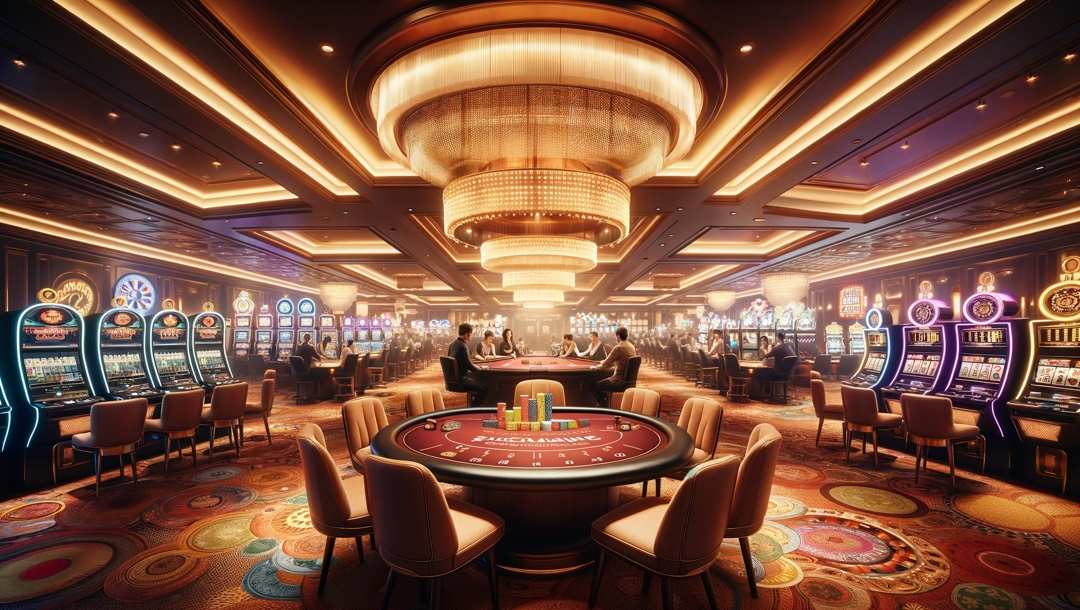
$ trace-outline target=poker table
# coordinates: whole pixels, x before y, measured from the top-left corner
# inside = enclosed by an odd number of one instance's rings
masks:
[[[595,361],[576,358],[561,358],[549,356],[526,356],[492,361],[477,364],[488,368],[473,373],[473,376],[486,386],[488,391],[484,402],[493,405],[500,401],[512,406],[516,400],[514,393],[515,387],[520,381],[539,378],[559,381],[564,388],[568,405],[597,406],[594,391],[595,382],[610,376],[612,372],[591,368],[599,363]]]
[[[465,499],[499,514],[506,522],[506,534],[496,550],[500,568],[526,574],[550,574],[582,569],[591,563],[594,551],[589,539],[591,522],[612,508],[609,487],[650,480],[687,465],[694,449],[691,438],[681,428],[651,417],[617,410],[585,407],[554,408],[553,418],[579,421],[579,428],[556,431],[508,431],[484,426],[482,422],[496,418],[494,408],[457,409],[425,414],[386,426],[371,442],[372,453],[385,457],[422,463],[429,468],[440,482],[456,484],[464,487]],[[632,429],[622,431],[615,426],[616,416]],[[436,419],[434,430],[424,429],[426,419]],[[444,430],[443,425],[451,421],[460,425],[456,429]]]

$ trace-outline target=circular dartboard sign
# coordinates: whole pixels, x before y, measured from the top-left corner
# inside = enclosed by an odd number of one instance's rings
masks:
[[[123,297],[125,306],[143,314],[148,313],[153,307],[156,302],[156,290],[149,279],[139,274],[131,273],[123,276],[117,281],[114,290],[114,297]]]

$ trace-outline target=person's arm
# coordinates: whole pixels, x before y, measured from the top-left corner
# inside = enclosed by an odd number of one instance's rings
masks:
[[[480,370],[477,366],[474,365],[469,356],[467,346],[463,343],[455,348],[455,357],[459,363],[460,372],[463,374],[466,372],[472,372]]]
[[[605,369],[613,368],[613,365],[617,357],[617,353],[620,351],[620,347],[617,344],[610,352],[604,360],[598,366],[598,368]]]

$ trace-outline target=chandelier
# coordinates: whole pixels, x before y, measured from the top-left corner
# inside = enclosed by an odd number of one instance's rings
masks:
[[[327,282],[319,285],[320,294],[320,298],[323,304],[327,306],[333,314],[342,315],[352,307],[356,301],[357,289],[356,285],[349,283]]]
[[[728,310],[734,304],[736,297],[736,293],[732,290],[724,289],[706,293],[707,302],[714,311],[723,312]]]
[[[792,304],[798,304],[807,296],[809,285],[809,278],[806,274],[797,272],[770,272],[762,274],[762,292],[767,301],[776,307],[782,308]]]
[[[596,267],[599,247],[617,244],[627,237],[630,227],[630,187],[646,180],[691,149],[704,102],[701,80],[678,56],[636,38],[585,28],[546,26],[501,27],[450,36],[400,54],[376,76],[367,99],[385,153],[433,184],[443,187],[443,229],[450,239],[479,248],[482,268],[503,275],[503,288],[513,291],[514,301],[530,308],[547,308],[563,301],[564,291],[575,289],[574,275]]]

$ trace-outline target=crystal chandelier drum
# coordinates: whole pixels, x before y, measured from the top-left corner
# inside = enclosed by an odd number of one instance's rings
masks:
[[[542,303],[562,303],[564,300],[564,294],[561,290],[542,288],[531,288],[525,289],[514,290],[513,297],[514,302],[519,303],[539,302]]]
[[[564,236],[534,235],[506,236],[484,241],[480,248],[481,266],[485,269],[494,273],[527,272],[539,269],[563,271],[573,273],[586,272],[596,267],[598,254],[596,244],[586,239]]]
[[[567,271],[562,271],[541,268],[528,271],[518,271],[503,273],[502,278],[502,288],[512,290],[528,288],[550,288],[562,290],[572,290],[576,287],[575,273]]]
[[[785,307],[791,304],[800,302],[807,296],[809,287],[809,278],[806,274],[797,272],[770,272],[762,275],[762,293],[771,305],[778,307]]]
[[[711,291],[706,294],[706,298],[709,305],[714,311],[727,311],[734,304],[736,297],[736,293],[732,290],[725,289],[723,290]]]
[[[319,285],[321,301],[335,314],[341,315],[348,311],[356,303],[357,287],[355,284],[349,283],[327,282]]]

